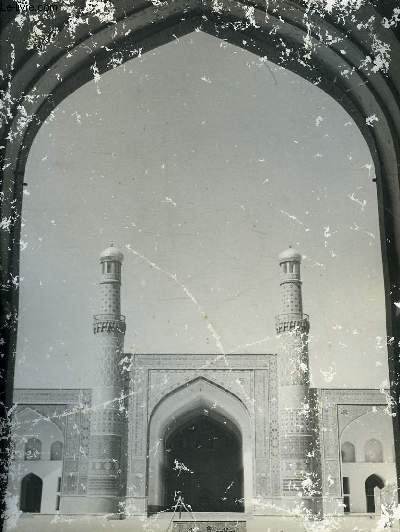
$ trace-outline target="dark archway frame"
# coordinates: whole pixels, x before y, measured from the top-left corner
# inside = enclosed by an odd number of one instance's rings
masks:
[[[114,22],[104,23],[92,16],[71,35],[67,27],[68,17],[61,9],[45,25],[44,35],[57,27],[58,33],[50,44],[43,47],[40,53],[27,49],[26,43],[31,27],[29,22],[21,27],[11,18],[3,19],[1,40],[2,54],[10,63],[3,65],[3,77],[0,88],[4,97],[4,121],[1,131],[1,213],[0,240],[1,336],[2,420],[5,427],[8,423],[8,410],[12,405],[12,396],[18,311],[19,241],[25,166],[31,145],[40,126],[53,109],[69,94],[91,79],[96,70],[101,73],[112,68],[110,61],[113,56],[121,63],[190,32],[200,30],[230,42],[283,66],[316,84],[339,102],[355,121],[367,142],[375,164],[385,291],[389,368],[396,448],[396,463],[400,471],[400,428],[398,419],[400,332],[398,303],[400,299],[400,145],[400,113],[399,104],[400,82],[400,37],[382,24],[382,16],[390,16],[397,2],[388,0],[376,8],[367,1],[354,16],[363,20],[374,17],[375,25],[374,35],[391,47],[391,64],[387,74],[360,67],[360,63],[368,56],[375,58],[372,34],[366,27],[357,28],[355,18],[342,16],[336,11],[322,13],[299,0],[244,1],[218,0],[137,1],[119,0],[115,5]],[[5,473],[9,446],[3,438],[1,467]],[[325,30],[340,41],[322,42]],[[306,60],[304,44],[306,36],[312,48]],[[365,121],[374,115],[379,119],[370,125]],[[344,68],[353,72],[351,76],[342,75]],[[2,489],[5,489],[6,476],[2,475]],[[283,49],[291,49],[289,56],[282,54]]]

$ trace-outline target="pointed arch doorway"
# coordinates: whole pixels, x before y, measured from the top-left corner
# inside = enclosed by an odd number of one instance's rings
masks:
[[[23,478],[21,484],[20,509],[23,512],[35,513],[39,513],[41,508],[41,504],[43,483],[42,479],[36,475],[32,473],[30,473]]]
[[[253,432],[249,412],[239,398],[221,387],[203,378],[199,378],[175,390],[161,401],[154,409],[150,420],[149,433],[149,449],[159,448],[161,452],[149,453],[148,470],[148,512],[151,513],[172,508],[179,495],[197,512],[242,512],[248,509],[253,496],[252,488],[253,482]]]
[[[377,486],[380,490],[384,487],[384,483],[381,477],[375,474],[372,474],[366,479],[365,484],[366,503],[366,507],[367,513],[375,513],[376,509],[375,493],[373,492]]]

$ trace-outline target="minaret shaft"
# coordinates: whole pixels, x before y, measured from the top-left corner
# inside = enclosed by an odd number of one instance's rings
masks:
[[[309,318],[303,311],[300,268],[301,256],[291,248],[280,255],[281,283],[281,313],[276,316],[276,330],[280,343],[280,351],[278,355],[279,413],[281,475],[281,493],[284,498],[302,496],[301,501],[306,509],[314,511],[315,487],[312,457],[315,453],[316,435],[314,423],[314,409],[310,400],[308,346]]]
[[[124,377],[122,373],[122,367],[125,327],[125,318],[121,315],[120,298],[122,253],[111,245],[100,257],[102,276],[100,284],[100,294],[99,313],[94,316],[93,328],[97,350],[98,359],[94,368],[95,386],[92,392],[92,409],[87,497],[90,513],[114,513],[119,511],[119,503],[123,494],[124,475],[121,469],[123,458],[122,446],[125,428],[125,418],[123,392],[124,388]]]

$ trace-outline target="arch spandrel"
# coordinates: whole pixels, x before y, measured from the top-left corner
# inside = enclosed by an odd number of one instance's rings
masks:
[[[219,415],[224,416],[237,426],[242,433],[244,429],[250,432],[251,424],[251,416],[249,411],[246,406],[238,396],[228,389],[223,387],[218,383],[201,376],[188,381],[184,384],[177,387],[169,392],[163,397],[159,401],[152,409],[149,416],[149,428],[150,434],[149,439],[155,439],[151,437],[151,431],[160,438],[164,437],[165,429],[171,419],[178,419],[187,412],[203,407],[208,409],[212,417],[214,411]],[[154,432],[154,426],[157,426],[157,432]]]
[[[65,419],[61,414],[65,411],[61,408],[37,404],[38,405],[26,406],[17,406],[13,420],[17,429],[19,425],[27,424],[25,423],[31,420],[42,421],[46,423],[54,424],[60,432],[60,434],[64,434],[65,428]]]
[[[236,370],[204,370],[204,380],[226,390],[226,392],[237,396],[249,412],[253,412],[254,406],[251,372],[250,370]],[[181,387],[190,386],[192,382],[198,380],[198,370],[174,370],[169,372],[157,373],[151,374],[149,384],[152,391],[149,396],[149,417],[161,401],[168,395],[174,392]]]

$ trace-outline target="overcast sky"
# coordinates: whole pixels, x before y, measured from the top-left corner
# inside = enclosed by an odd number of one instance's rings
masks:
[[[310,360],[314,386],[378,387],[387,377],[383,286],[376,196],[371,157],[362,136],[345,111],[316,86],[249,53],[202,33],[194,33],[128,62],[103,75],[98,83],[90,82],[63,101],[40,130],[31,149],[26,172],[27,189],[23,204],[21,311],[15,385],[28,387],[91,386],[91,366],[96,360],[91,323],[96,304],[100,274],[98,256],[111,239],[124,251],[122,311],[127,317],[125,351],[147,353],[219,353],[208,323],[212,324],[226,353],[275,353],[274,316],[280,309],[278,253],[292,244],[304,255],[302,271],[304,311],[310,314],[311,326]],[[158,267],[127,250],[127,245]]]

